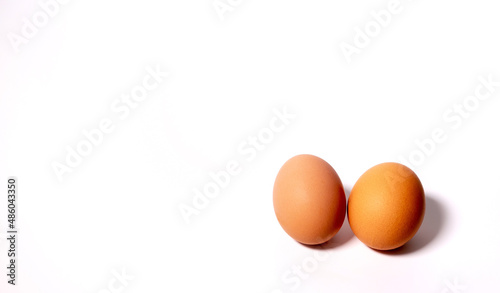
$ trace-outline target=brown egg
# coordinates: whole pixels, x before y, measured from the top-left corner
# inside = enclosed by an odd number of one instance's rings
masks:
[[[359,240],[369,247],[379,250],[390,250],[400,247],[410,240],[417,232],[423,220],[425,209],[425,197],[422,185],[416,174],[410,168],[398,163],[382,163],[371,168],[360,177],[353,187],[348,202],[348,220],[352,230]]]
[[[333,168],[325,161],[318,157],[311,155],[299,155],[290,159],[282,166],[276,178],[273,193],[273,201],[275,213],[280,224],[287,234],[300,243],[311,245],[321,244],[332,238],[340,229],[344,221],[346,209],[346,200],[343,186],[339,177]]]

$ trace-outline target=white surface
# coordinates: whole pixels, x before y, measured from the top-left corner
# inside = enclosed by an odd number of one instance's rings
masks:
[[[9,286],[3,268],[0,275],[0,292],[111,292],[105,288],[115,279],[113,272],[124,270],[135,277],[116,292],[492,292],[498,290],[500,247],[499,127],[500,87],[454,130],[441,116],[456,103],[461,103],[480,84],[477,77],[491,74],[500,81],[499,3],[492,1],[402,1],[403,10],[348,64],[340,48],[341,42],[352,42],[355,26],[362,27],[373,18],[369,12],[387,7],[389,1],[242,1],[221,22],[210,1],[70,1],[17,53],[6,38],[9,32],[19,33],[23,19],[40,10],[36,1],[1,1],[0,11],[0,186],[6,187],[7,176],[19,177],[19,225],[20,229],[18,286]],[[294,154],[311,153],[326,159],[336,170],[348,190],[365,170],[376,164],[408,156],[416,147],[415,140],[429,138],[436,127],[445,130],[447,139],[415,169],[427,193],[428,212],[421,230],[407,246],[392,255],[372,251],[351,235],[347,222],[323,251],[295,243],[279,226],[272,207],[272,186],[279,167]],[[177,207],[192,203],[193,191],[211,181],[209,174],[223,169],[230,160],[239,161],[242,172],[187,225]],[[102,118],[111,118],[116,128],[60,183],[50,164],[64,161],[67,146],[73,147],[84,138],[82,131],[97,127]],[[171,75],[124,119],[109,109],[120,94],[130,92],[157,64]],[[238,151],[238,146],[267,126],[276,113],[285,106],[297,116],[252,161]],[[292,276],[289,270],[310,260],[317,254],[322,259],[307,277]],[[5,233],[6,199],[1,196],[0,229]],[[7,244],[0,240],[0,261],[5,268]]]

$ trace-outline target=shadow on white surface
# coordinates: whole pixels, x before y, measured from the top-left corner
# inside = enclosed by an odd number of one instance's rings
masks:
[[[423,222],[417,234],[407,243],[401,247],[393,250],[383,251],[372,249],[377,252],[388,255],[402,255],[411,254],[429,247],[432,242],[436,239],[443,228],[446,220],[445,214],[445,210],[441,203],[436,198],[436,197],[427,193],[426,196],[426,208]],[[300,244],[312,249],[321,249],[319,250],[332,249],[344,245],[352,239],[355,238],[348,221],[347,214],[346,215],[343,225],[337,234],[331,239],[325,243],[318,245],[310,245]],[[345,188],[346,199],[348,199],[351,190],[349,188]]]

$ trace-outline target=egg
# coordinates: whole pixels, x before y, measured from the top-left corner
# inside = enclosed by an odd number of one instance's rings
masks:
[[[417,232],[423,220],[425,211],[425,196],[423,187],[417,175],[410,168],[398,163],[382,163],[367,170],[357,181],[353,187],[348,200],[348,220],[351,228],[356,237],[367,246],[377,250],[390,250],[400,247],[409,241]]]
[[[322,159],[312,155],[298,155],[288,160],[280,169],[275,180],[273,192],[273,203],[276,216],[281,226],[288,235],[298,242],[309,245],[315,245],[323,243],[332,238],[340,229],[344,221],[346,209],[346,199],[342,183],[338,175],[331,165]]]

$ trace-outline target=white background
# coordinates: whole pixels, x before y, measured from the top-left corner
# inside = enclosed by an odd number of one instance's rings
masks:
[[[400,1],[401,12],[392,16],[390,23],[348,62],[341,50],[342,41],[353,45],[357,26],[361,29],[374,18],[369,12],[387,9],[388,1],[230,1],[235,6],[220,18],[211,1],[68,1],[38,32],[16,50],[7,37],[21,33],[24,21],[42,10],[37,1],[0,0],[0,171],[1,191],[0,292],[113,292],[107,287],[123,269],[135,279],[115,284],[118,292],[491,292],[499,290],[500,235],[499,134],[500,87],[486,100],[480,101],[466,119],[449,113],[462,123],[446,121],[442,116],[475,92],[480,76],[500,81],[500,5],[495,1]],[[350,231],[347,220],[339,233],[322,248],[307,247],[293,241],[279,226],[272,207],[272,187],[279,168],[290,157],[304,152],[320,156],[336,169],[348,192],[362,173],[377,163],[407,158],[419,148],[414,140],[428,140],[436,128],[443,129],[446,139],[412,165],[427,193],[427,214],[419,233],[406,246],[392,253],[379,253],[364,246]],[[19,232],[17,286],[7,285],[6,196],[7,176],[17,176],[19,184],[18,213]],[[209,173],[221,171],[231,159],[240,163],[240,173],[187,224],[178,208],[180,204],[192,205],[193,188],[201,189],[212,180]],[[116,127],[60,182],[52,167],[54,162],[65,163],[66,151],[85,139],[81,131],[95,129],[102,119],[111,119]],[[156,66],[171,74],[123,119],[110,108],[113,102],[131,91]],[[257,136],[284,107],[296,117],[252,158],[237,151],[249,136]],[[301,266],[302,276],[292,274],[293,266]]]

